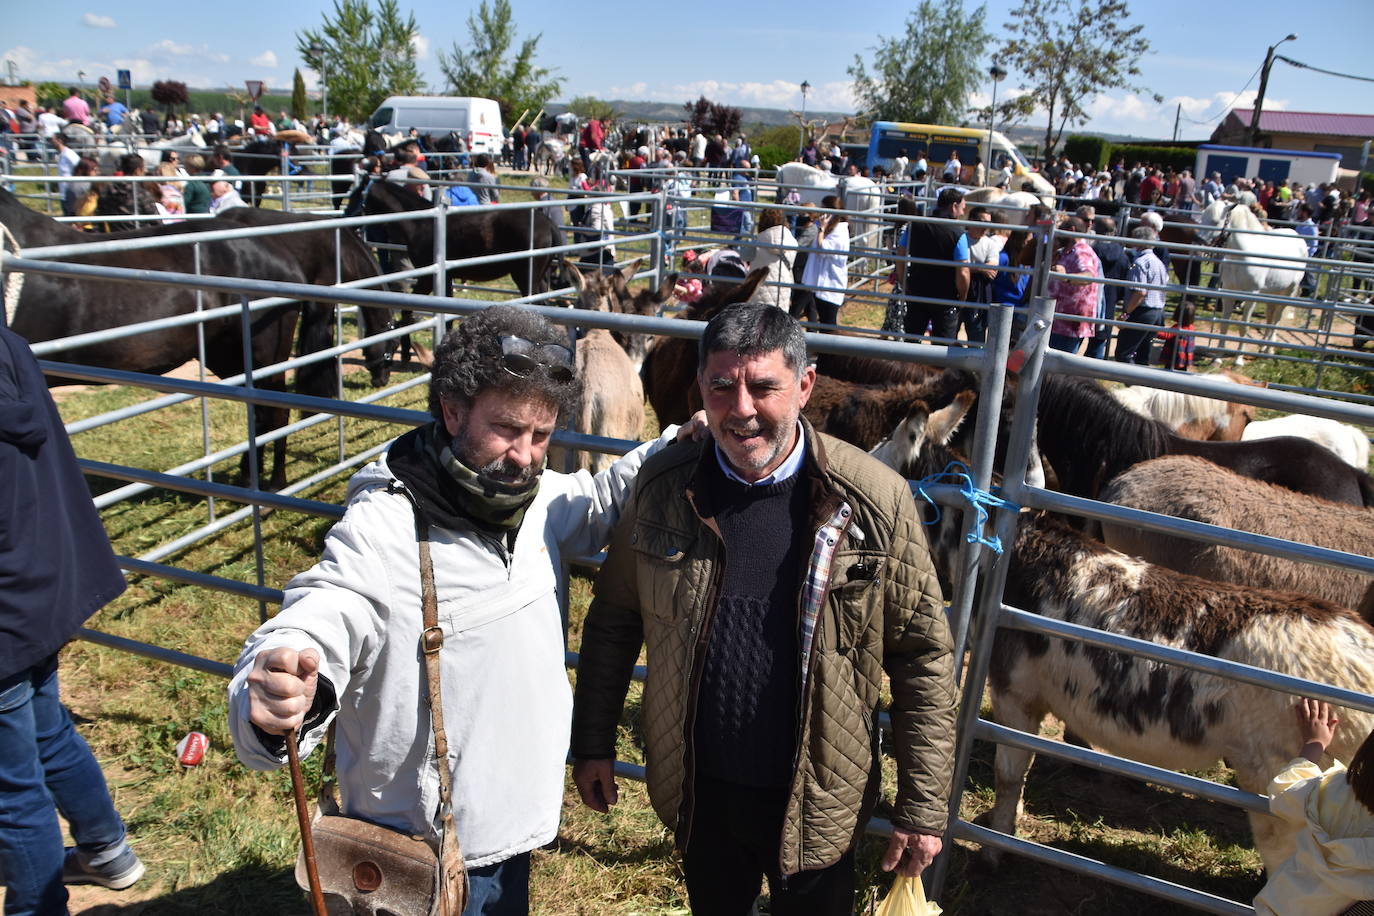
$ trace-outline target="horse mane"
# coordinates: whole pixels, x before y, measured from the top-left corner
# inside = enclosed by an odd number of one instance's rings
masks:
[[[1093,380],[1051,374],[1045,377],[1038,408],[1039,444],[1067,491],[1082,496],[1094,497],[1101,485],[1129,466],[1164,454],[1168,451],[1169,435],[1167,429],[1154,420],[1138,415],[1116,401],[1107,389]]]
[[[383,199],[379,202],[391,212],[424,210],[432,208],[432,203],[398,185],[383,178],[374,178],[367,191],[369,202],[379,195]]]
[[[1232,229],[1247,231],[1261,231],[1265,229],[1253,212],[1246,206],[1237,203],[1230,211],[1228,226]]]

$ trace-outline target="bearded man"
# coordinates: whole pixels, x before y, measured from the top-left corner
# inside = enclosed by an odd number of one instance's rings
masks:
[[[453,795],[452,816],[471,884],[468,914],[527,913],[529,852],[555,838],[560,814],[571,708],[557,581],[563,558],[590,555],[605,545],[642,460],[671,442],[677,430],[636,449],[599,474],[563,474],[543,469],[551,434],[579,394],[568,334],[531,310],[497,305],[468,318],[436,348],[429,399],[432,421],[394,441],[383,456],[351,478],[346,514],[328,534],[322,560],[287,584],[282,611],[248,638],[229,688],[231,728],[239,759],[255,770],[284,764],[284,733],[301,732],[303,754],[319,743],[332,721],[336,727],[337,773],[343,813],[437,843],[441,832],[440,787],[421,651],[438,651]],[[442,640],[437,650],[423,622],[419,533],[427,532]]]

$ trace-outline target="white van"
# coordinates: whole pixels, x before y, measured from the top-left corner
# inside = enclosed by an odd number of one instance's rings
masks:
[[[439,134],[455,132],[464,140],[470,152],[497,155],[501,152],[504,135],[498,103],[494,100],[474,97],[401,96],[387,98],[368,120],[368,127],[387,133],[407,134],[412,126],[424,134]]]

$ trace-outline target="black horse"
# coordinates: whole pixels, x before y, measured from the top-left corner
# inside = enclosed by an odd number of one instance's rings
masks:
[[[73,278],[27,273],[10,327],[32,343],[191,313],[197,309],[196,291],[188,288]],[[150,271],[195,273],[195,235],[224,226],[208,219],[94,236],[30,210],[0,189],[0,220],[25,248],[54,245],[92,243],[107,239],[186,236],[185,245],[74,257],[71,262]],[[52,354],[53,360],[149,374],[163,374],[198,356],[196,326],[184,325],[122,338],[96,342]],[[307,279],[298,259],[310,243],[274,237],[210,242],[199,245],[199,270],[207,275],[301,282],[333,282],[332,259],[327,277]],[[299,315],[301,326],[301,356],[332,344],[331,308],[285,306],[255,313],[251,323],[251,360],[254,368],[286,360],[291,352]],[[235,316],[205,322],[206,367],[222,378],[244,372],[240,318]],[[337,377],[331,360],[300,371],[295,384],[300,393],[330,398],[336,394]],[[259,433],[279,428],[289,420],[289,410],[257,406],[255,413]],[[285,439],[276,441],[270,487],[278,490],[285,485]],[[237,302],[236,294],[204,292],[205,309]],[[259,389],[285,391],[284,378],[279,374],[257,381]],[[49,385],[69,384],[74,380],[49,377]],[[242,469],[246,480],[248,467],[246,454]]]
[[[370,248],[353,231],[322,228],[315,231],[265,237],[262,243],[280,247],[299,274],[289,281],[324,286],[376,277],[380,271]],[[244,207],[223,210],[216,221],[245,226],[266,226],[327,220],[329,217]],[[312,352],[332,346],[334,302],[302,302],[302,309],[311,316],[311,321],[303,323],[302,332],[321,333],[320,338],[308,342]],[[373,387],[383,387],[389,380],[392,342],[371,344],[362,349],[364,366],[369,370]],[[338,381],[334,360],[329,360],[303,367],[297,373],[298,385],[305,374],[319,373],[305,384],[312,390],[326,390],[334,394]],[[361,307],[359,311],[359,329],[361,336],[373,336],[392,326],[389,310],[373,307]]]
[[[1345,463],[1330,451],[1306,439],[1286,437],[1236,442],[1200,441],[1177,436],[1160,423],[1133,413],[1115,400],[1105,388],[1094,380],[1047,374],[1038,406],[1038,445],[1066,493],[1095,499],[1106,482],[1135,464],[1167,454],[1195,455],[1245,476],[1337,502],[1374,507],[1374,481],[1370,475]]]
[[[469,209],[458,208],[447,214],[445,231],[447,259],[452,260],[502,254],[514,254],[563,245],[562,234],[557,225],[542,211]],[[540,252],[528,256],[477,265],[454,267],[448,271],[444,295],[449,295],[453,279],[483,282],[509,275],[522,296],[546,292],[555,255]],[[434,261],[434,225],[432,219],[418,219],[386,224],[391,243],[405,245],[415,268],[432,265]],[[433,205],[404,186],[384,181],[373,181],[366,190],[365,211],[369,215],[429,210]],[[417,277],[415,292],[421,295],[433,294],[433,276]]]
[[[255,207],[260,206],[264,197],[265,182],[257,180],[273,173],[280,174],[284,143],[276,139],[256,139],[232,151],[232,163],[246,179],[242,182],[245,200]]]

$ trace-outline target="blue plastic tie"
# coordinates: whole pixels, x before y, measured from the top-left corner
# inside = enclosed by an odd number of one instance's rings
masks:
[[[925,490],[925,486],[946,483],[957,483],[961,494],[975,512],[974,524],[966,538],[967,542],[981,544],[998,554],[1004,552],[1001,540],[996,535],[984,536],[984,528],[989,518],[989,509],[1002,508],[1019,511],[1021,507],[992,492],[977,488],[972,481],[968,468],[962,462],[951,461],[944,470],[916,482],[916,493],[935,510],[935,518],[923,525],[935,525],[942,519],[942,508]]]

